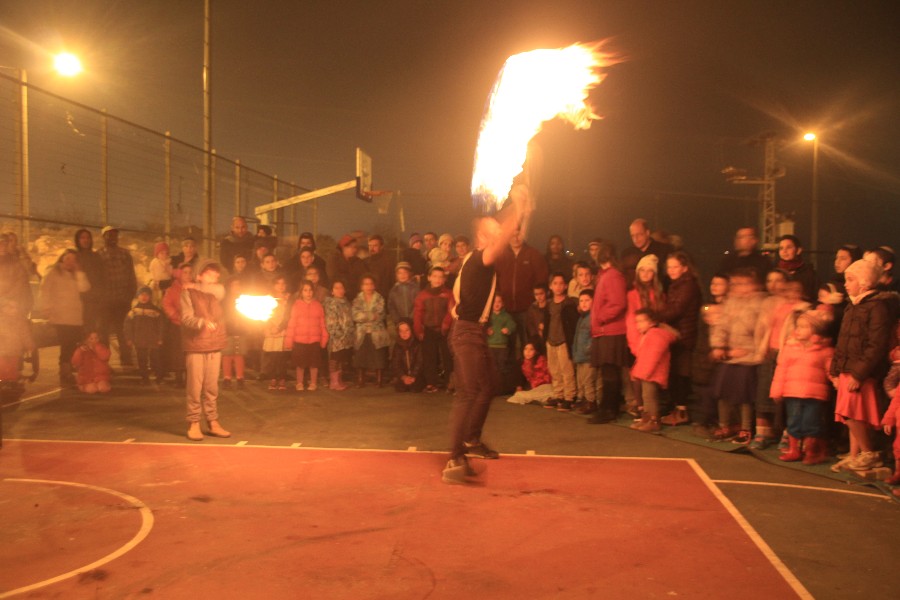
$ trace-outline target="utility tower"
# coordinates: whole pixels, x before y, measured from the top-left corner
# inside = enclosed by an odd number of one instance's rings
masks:
[[[755,185],[759,186],[760,216],[760,225],[761,239],[764,247],[774,247],[776,243],[776,230],[777,226],[775,196],[775,184],[777,179],[785,176],[785,169],[777,164],[776,155],[777,133],[770,131],[758,135],[747,141],[747,145],[753,146],[764,145],[764,169],[762,178],[749,178],[746,169],[742,169],[731,166],[725,168],[721,171],[725,176],[728,182],[738,184]]]

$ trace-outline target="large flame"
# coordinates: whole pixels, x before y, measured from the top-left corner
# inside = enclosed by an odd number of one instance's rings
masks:
[[[235,301],[235,308],[243,315],[253,320],[260,321],[266,321],[270,319],[274,310],[277,306],[277,300],[270,295],[263,296],[241,295]]]
[[[544,122],[558,117],[570,123],[577,129],[587,129],[597,116],[587,102],[589,91],[600,83],[604,77],[598,69],[611,63],[610,56],[599,51],[599,44],[589,45],[575,44],[563,49],[540,49],[511,56],[504,64],[490,94],[482,121],[476,152],[471,191],[474,203],[490,210],[496,209],[506,199],[515,177],[523,170],[529,141],[539,132]]]

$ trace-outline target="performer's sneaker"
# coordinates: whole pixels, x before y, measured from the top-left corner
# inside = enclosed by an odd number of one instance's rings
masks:
[[[466,456],[471,457],[487,459],[498,459],[500,456],[498,452],[490,448],[481,441],[473,443],[465,442]]]
[[[570,412],[573,407],[574,401],[570,400],[560,400],[556,407],[557,411],[566,412]]]
[[[480,474],[470,466],[465,456],[458,459],[452,459],[448,461],[442,472],[442,482],[450,484],[466,484],[472,482],[471,478],[477,477]]]

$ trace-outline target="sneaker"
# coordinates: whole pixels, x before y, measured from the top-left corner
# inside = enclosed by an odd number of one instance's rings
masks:
[[[474,443],[465,443],[467,457],[473,457],[487,459],[498,459],[500,456],[498,452],[488,447],[482,442],[481,441]]]
[[[848,454],[841,457],[843,458],[839,457],[839,461],[831,466],[830,469],[833,472],[837,473],[848,468],[848,466],[854,459]]]
[[[735,437],[738,433],[733,428],[729,426],[721,427],[714,430],[712,435],[712,439],[716,441],[726,441],[731,439]]]
[[[285,391],[288,389],[284,380],[280,380],[278,383],[277,388],[278,391]]]
[[[670,414],[663,417],[662,416],[661,423],[668,426],[677,426],[690,423],[690,419],[686,410],[682,409],[676,409]]]
[[[648,433],[657,433],[661,431],[661,427],[657,419],[651,417],[634,428],[638,431]]]
[[[452,459],[448,461],[442,472],[442,479],[443,483],[460,485],[469,483],[469,478],[477,475],[474,470],[470,467],[466,458],[462,457],[459,459]]]
[[[883,466],[883,462],[878,452],[860,452],[854,460],[850,461],[847,467],[852,470],[857,471],[867,470]]]
[[[789,439],[789,432],[785,429],[782,434],[781,438],[778,444],[778,450],[783,452],[787,452],[790,444]]]
[[[557,408],[562,400],[557,398],[550,398],[543,403],[543,407],[548,409],[552,409]]]
[[[769,437],[761,435],[756,435],[749,444],[749,448],[755,450],[764,450],[771,446],[774,442],[774,438]]]
[[[274,380],[271,380],[268,386],[268,390],[273,391],[277,390],[278,386],[276,380],[272,379]]]
[[[570,412],[573,407],[574,401],[570,400],[561,400],[556,407],[557,411],[566,412]]]
[[[730,441],[734,444],[743,445],[747,445],[751,442],[752,436],[751,432],[748,430],[742,430]]]
[[[304,386],[302,382],[298,382],[295,386],[295,390],[298,391],[304,391]]]
[[[643,414],[643,407],[639,405],[629,405],[626,412],[633,417],[637,421],[642,420]]]

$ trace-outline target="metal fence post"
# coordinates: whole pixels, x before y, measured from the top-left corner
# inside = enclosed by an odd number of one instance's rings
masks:
[[[29,161],[29,134],[28,111],[28,93],[27,72],[23,69],[19,69],[20,91],[20,118],[19,151],[20,170],[19,177],[19,203],[20,229],[23,247],[27,248],[30,242],[30,184]]]
[[[216,174],[217,152],[213,148],[210,153],[210,179],[209,183],[210,189],[209,193],[211,200],[209,206],[209,230],[208,237],[209,251],[207,256],[212,257],[215,251],[216,237],[216,200]]]
[[[241,164],[240,159],[235,160],[234,181],[234,187],[235,191],[234,198],[235,203],[234,212],[234,216],[242,215],[241,208]]]
[[[172,221],[172,203],[171,180],[171,132],[166,130],[164,146],[165,150],[164,161],[165,172],[164,179],[164,218],[165,238],[167,243],[171,241]]]
[[[101,109],[101,172],[100,176],[101,180],[101,195],[100,199],[101,221],[103,225],[109,225],[109,187],[108,168],[109,158],[108,135],[108,120],[106,108]]]

